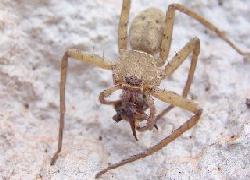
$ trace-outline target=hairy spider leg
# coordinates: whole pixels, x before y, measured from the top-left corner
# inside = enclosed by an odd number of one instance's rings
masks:
[[[173,74],[176,69],[185,61],[190,54],[192,54],[191,62],[189,71],[185,86],[184,87],[182,94],[183,97],[186,98],[190,90],[191,85],[193,80],[194,73],[197,65],[198,58],[200,51],[200,41],[198,37],[191,39],[173,58],[168,65],[165,66],[165,71],[164,78],[169,76],[169,75]],[[175,107],[173,105],[169,105],[169,106],[157,115],[156,120],[160,119],[161,118],[172,109]]]
[[[177,10],[187,15],[188,16],[193,18],[199,22],[208,29],[213,32],[217,34],[217,36],[226,42],[230,46],[234,49],[235,49],[238,54],[245,56],[250,56],[250,52],[245,52],[243,51],[239,48],[227,37],[225,32],[222,31],[213,24],[206,19],[190,9],[180,4],[172,4],[168,6],[168,9],[166,13],[165,24],[166,25],[164,31],[163,38],[161,43],[160,60],[161,61],[160,66],[164,65],[166,60],[168,57],[169,52],[171,45],[172,39],[173,25],[174,27],[175,11]]]
[[[112,65],[106,62],[105,61],[104,59],[96,55],[85,54],[79,50],[75,49],[70,49],[66,51],[61,61],[61,72],[60,91],[60,118],[59,122],[58,139],[58,146],[57,150],[54,154],[51,160],[50,164],[53,166],[58,158],[59,153],[61,152],[63,135],[64,124],[65,114],[65,89],[67,73],[68,63],[68,58],[74,58],[74,59],[82,61],[86,63],[94,65],[103,69],[110,70],[112,69]]]
[[[128,38],[127,31],[128,27],[129,15],[130,10],[131,0],[123,0],[122,7],[122,9],[119,22],[118,29],[118,47],[119,53],[121,49],[127,49],[128,43]]]

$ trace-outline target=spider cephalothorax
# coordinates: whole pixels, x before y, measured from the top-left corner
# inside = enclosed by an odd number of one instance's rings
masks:
[[[133,84],[139,83],[138,87],[143,87],[144,88],[148,87],[157,86],[160,84],[162,77],[162,70],[158,69],[157,64],[157,60],[150,54],[145,53],[145,52],[134,50],[125,50],[121,49],[120,52],[119,60],[116,64],[112,66],[114,83],[117,84],[130,84],[133,86],[136,86],[131,84]]]
[[[54,164],[61,150],[63,133],[65,109],[65,87],[68,62],[68,58],[74,58],[107,70],[111,70],[113,74],[113,79],[114,85],[100,93],[99,99],[102,104],[113,105],[117,114],[112,118],[117,122],[121,120],[128,120],[136,140],[136,130],[140,131],[151,130],[155,127],[157,128],[156,123],[157,120],[176,106],[193,113],[192,117],[160,142],[143,152],[130,157],[118,163],[110,165],[95,176],[98,177],[109,170],[148,156],[158,151],[198,123],[202,110],[198,104],[187,98],[193,78],[200,50],[200,42],[198,37],[193,38],[164,66],[171,46],[174,21],[175,15],[175,11],[179,11],[193,18],[202,24],[208,29],[216,34],[240,54],[246,56],[250,56],[250,53],[245,53],[240,49],[228,38],[224,32],[219,29],[207,20],[190,9],[180,4],[173,4],[169,5],[165,18],[161,10],[154,8],[150,8],[140,13],[132,22],[129,35],[127,34],[130,4],[130,0],[123,0],[122,8],[118,31],[118,48],[119,52],[118,61],[114,64],[108,63],[102,57],[92,54],[88,54],[76,49],[70,49],[66,51],[62,59],[61,68],[60,99],[60,121],[58,141],[58,149],[51,160],[51,164]],[[186,82],[181,95],[174,92],[160,89],[159,86],[162,80],[174,73],[181,65],[190,54],[191,56],[191,63]],[[154,102],[153,97],[171,105],[165,109],[156,117]],[[106,98],[119,89],[123,91],[120,99],[115,101],[111,101]],[[128,35],[129,37],[131,50],[128,49]],[[141,122],[146,120],[146,125],[141,126]]]

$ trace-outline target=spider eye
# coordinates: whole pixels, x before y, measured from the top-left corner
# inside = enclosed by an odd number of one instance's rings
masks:
[[[137,77],[132,75],[133,76],[129,76],[125,77],[126,84],[127,82],[129,85],[138,86],[142,84],[142,80],[138,78]]]

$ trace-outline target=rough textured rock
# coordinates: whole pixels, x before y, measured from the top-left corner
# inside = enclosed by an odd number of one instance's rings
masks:
[[[57,146],[57,135],[59,111],[59,90],[60,60],[66,48],[73,47],[78,47],[90,53],[95,53],[113,59],[117,58],[117,27],[122,0],[111,0],[104,1],[98,0],[85,1],[75,0],[71,1],[39,0],[30,1],[20,0],[1,0],[0,5],[0,144],[0,179],[93,179],[95,174],[110,162],[114,162],[140,151],[154,144],[170,133],[188,118],[189,114],[179,109],[173,111],[158,122],[159,130],[138,134],[139,142],[135,141],[131,133],[128,123],[122,122],[117,124],[111,119],[114,111],[111,107],[100,105],[98,101],[98,93],[112,84],[111,73],[71,60],[67,85],[67,108],[63,150],[55,166],[49,167],[49,161]],[[200,24],[177,12],[173,42],[170,57],[182,47],[190,38],[197,36],[201,38],[201,54],[190,96],[198,102],[204,110],[200,123],[161,151],[152,156],[112,171],[104,175],[102,179],[250,179],[250,111],[245,104],[245,99],[250,97],[250,63],[213,34],[209,33]],[[190,1],[184,0],[170,2],[180,2],[192,8],[209,19],[228,33],[228,35],[242,47],[250,47],[250,1],[238,0],[219,1],[197,0]],[[160,86],[180,92],[184,84],[189,63],[187,63],[165,82]],[[144,0],[137,1],[133,0],[132,4],[131,17],[147,7],[153,6],[166,11],[168,2],[159,0],[155,1]],[[163,103],[157,102],[158,109],[165,107]]]

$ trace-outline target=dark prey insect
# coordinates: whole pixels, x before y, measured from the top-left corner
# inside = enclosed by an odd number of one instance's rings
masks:
[[[164,66],[166,60],[168,56],[172,40],[173,27],[176,10],[181,12],[195,19],[227,43],[240,54],[244,56],[249,56],[249,54],[242,51],[219,29],[207,20],[190,9],[180,4],[173,4],[169,5],[165,16],[161,10],[154,8],[150,8],[143,11],[135,17],[130,26],[129,35],[127,33],[129,15],[131,0],[123,0],[122,9],[119,23],[118,34],[118,44],[119,56],[116,64],[109,63],[99,56],[92,54],[88,54],[76,49],[68,49],[63,56],[61,63],[60,103],[60,121],[58,141],[58,148],[51,161],[52,166],[57,159],[62,147],[65,109],[65,87],[68,63],[68,59],[71,58],[85,62],[106,70],[111,70],[113,73],[113,78],[114,86],[107,89],[100,93],[99,99],[102,104],[106,104],[114,106],[116,113],[112,118],[117,121],[125,120],[129,122],[133,135],[137,141],[136,131],[142,131],[151,130],[157,128],[156,123],[158,119],[175,107],[181,108],[194,114],[187,121],[165,138],[155,145],[149,148],[145,151],[132,156],[117,163],[109,165],[107,168],[99,172],[96,176],[97,178],[106,172],[110,170],[153,154],[161,149],[191,128],[199,121],[202,111],[201,107],[195,102],[187,98],[193,78],[200,50],[200,40],[196,37],[190,40],[172,59],[168,64]],[[191,63],[185,86],[181,95],[171,91],[162,90],[158,87],[162,81],[175,72],[190,54],[191,56]],[[171,105],[165,109],[157,116],[153,97]],[[116,101],[107,100],[106,98],[119,89],[123,91],[120,99]],[[128,49],[128,36],[129,40],[131,50]]]

